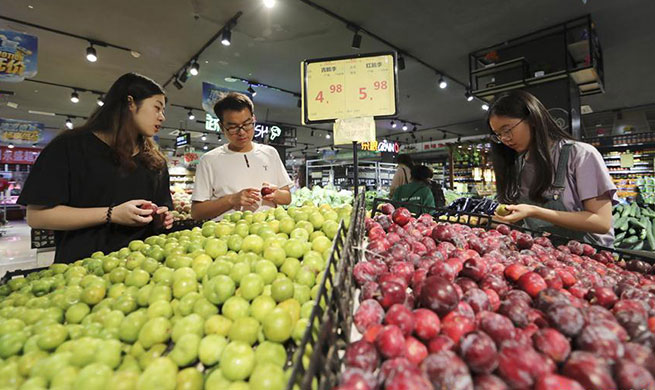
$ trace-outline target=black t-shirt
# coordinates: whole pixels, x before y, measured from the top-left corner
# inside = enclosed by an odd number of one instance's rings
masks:
[[[130,200],[142,199],[151,201],[160,206],[173,207],[169,187],[169,176],[166,167],[159,171],[149,170],[136,155],[133,159],[137,165],[134,170],[128,171],[117,164],[112,149],[91,132],[78,132],[72,131],[54,139],[42,152],[35,163],[26,181],[18,201],[21,205],[35,205],[51,207],[61,205],[79,208],[106,207],[123,203]],[[104,224],[76,230],[55,232],[57,250],[54,262],[69,263],[87,257],[96,251],[111,252],[127,245],[131,240],[142,239],[156,233],[152,223],[143,227],[130,227],[113,224]]]

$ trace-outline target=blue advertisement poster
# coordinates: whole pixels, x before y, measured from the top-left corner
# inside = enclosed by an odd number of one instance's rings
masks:
[[[7,82],[18,82],[22,81],[26,78],[34,77],[37,73],[37,64],[38,38],[34,36],[14,31],[6,30],[0,30],[0,81]]]
[[[216,101],[224,94],[231,92],[236,92],[241,93],[247,95],[251,99],[254,97],[248,92],[231,89],[220,87],[214,84],[207,82],[203,81],[202,86],[202,108],[208,113],[213,116],[214,116],[213,107]]]
[[[241,91],[220,87],[211,83],[203,81],[202,86],[202,108],[206,111],[205,126],[205,130],[215,132],[220,131],[218,119],[215,116],[213,109],[215,102],[224,94],[231,92],[237,92],[245,94],[251,99],[254,97],[248,92]]]
[[[28,121],[8,119],[0,118],[0,141],[4,143],[23,144],[33,144],[42,140],[44,127],[43,123]]]

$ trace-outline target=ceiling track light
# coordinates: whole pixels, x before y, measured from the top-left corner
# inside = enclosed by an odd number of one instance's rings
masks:
[[[176,77],[173,82],[173,85],[179,90],[181,90],[183,87],[183,85]]]
[[[75,89],[72,93],[70,98],[71,102],[76,104],[77,103],[80,101],[79,96],[79,95]]]
[[[13,149],[14,148],[14,144],[12,143],[11,142],[8,146],[9,149]]]
[[[207,139],[207,134],[205,133],[203,133],[201,137],[202,142],[203,141],[206,141]]]
[[[65,122],[66,129],[67,127],[69,130],[73,129],[74,125],[73,127],[73,123],[71,119],[72,118],[67,118]]]
[[[195,120],[195,116],[193,112],[194,111],[190,109],[188,112],[188,119],[191,120]]]
[[[91,42],[90,45],[86,50],[86,60],[93,63],[97,61],[98,57],[97,58],[97,53]]]
[[[231,31],[229,27],[224,27],[221,40],[222,45],[226,46],[230,46],[231,44]]]
[[[396,128],[397,126],[396,122],[395,121],[391,121],[391,126],[392,128]]]
[[[403,131],[407,131],[408,129],[408,127],[406,123],[403,123],[402,128]]]
[[[488,111],[489,109],[489,105],[485,103],[483,104],[482,104],[481,108],[483,109],[481,110]]]
[[[263,3],[265,7],[270,9],[274,7],[276,3],[276,0],[263,0]]]
[[[440,89],[445,89],[447,87],[447,83],[443,76],[444,75],[440,75],[440,77],[438,83]]]
[[[191,74],[193,76],[197,76],[199,73],[199,68],[200,66],[196,59],[194,59],[191,64],[189,70],[189,74]]]
[[[361,47],[362,37],[358,32],[358,30],[356,30],[353,37],[351,45],[351,48],[356,49],[360,49]]]
[[[103,97],[102,95],[97,98],[97,105],[101,107],[104,105],[104,95]]]
[[[254,97],[255,97],[257,93],[252,86],[253,85],[249,85],[248,89],[246,90]]]
[[[465,93],[466,100],[469,102],[471,102],[474,98],[470,91],[468,89]]]
[[[331,137],[330,133],[327,133],[325,138],[328,139],[332,138]]]
[[[314,135],[314,130],[311,130],[310,135],[312,137],[314,137],[315,133]]]
[[[207,150],[208,149],[208,145],[206,144],[203,145],[203,150]]]
[[[412,130],[413,132],[417,131],[417,127],[418,126],[414,125]]]

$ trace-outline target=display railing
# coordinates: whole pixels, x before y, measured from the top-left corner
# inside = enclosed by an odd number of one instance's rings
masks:
[[[356,262],[361,250],[359,243],[363,241],[364,227],[364,222],[366,215],[364,197],[361,193],[355,200],[353,211],[347,233],[336,237],[334,243],[334,248],[323,279],[321,283],[315,305],[312,311],[308,328],[295,354],[294,363],[287,387],[288,390],[295,388],[306,389],[330,389],[332,381],[340,365],[340,357],[338,351],[343,350],[349,341],[349,333],[340,329],[349,329],[353,322],[352,315],[352,304],[354,296],[355,286],[352,276],[352,268]]]

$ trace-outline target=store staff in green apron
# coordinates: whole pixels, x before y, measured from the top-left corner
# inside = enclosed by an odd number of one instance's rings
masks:
[[[433,176],[433,171],[428,166],[422,165],[414,165],[411,170],[411,182],[398,187],[394,193],[392,199],[398,201],[410,203],[431,208],[435,208],[435,202],[430,185],[430,181]],[[409,211],[416,214],[420,212],[422,208],[409,206]]]
[[[499,222],[516,224],[522,221],[526,227],[608,247],[613,246],[612,205],[618,203],[615,186],[600,154],[592,145],[575,141],[557,125],[542,103],[532,95],[523,91],[513,91],[499,95],[489,109],[488,124],[493,135],[492,157],[496,178],[498,201],[507,204],[508,216],[494,216]]]

